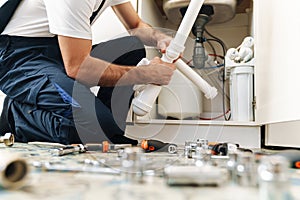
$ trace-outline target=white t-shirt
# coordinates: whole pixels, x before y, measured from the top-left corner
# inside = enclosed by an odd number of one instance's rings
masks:
[[[61,35],[86,39],[92,39],[92,34],[90,20],[92,13],[98,9],[102,1],[103,0],[22,0],[9,23],[6,27],[2,34],[18,36],[35,37],[52,37],[55,35]],[[94,20],[95,21],[107,7],[127,2],[130,0],[106,0],[106,1],[102,8]],[[4,0],[0,0],[0,2]]]

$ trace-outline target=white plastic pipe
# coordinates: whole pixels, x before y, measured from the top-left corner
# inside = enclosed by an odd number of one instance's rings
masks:
[[[211,99],[215,98],[218,93],[216,88],[211,86],[203,79],[192,69],[182,60],[180,59],[178,59],[175,64],[176,64],[177,69],[180,71],[196,85],[204,94],[207,99]]]
[[[132,103],[133,107],[132,108],[134,113],[139,116],[143,116],[150,112],[152,108],[152,104],[153,105],[161,90],[161,86],[153,85],[149,85],[151,84],[147,85],[146,85],[145,89],[142,90],[138,95],[138,96],[133,99]]]
[[[163,61],[171,63],[176,59],[179,57],[180,53],[182,53],[184,49],[184,45],[187,39],[200,10],[204,2],[204,0],[191,0],[189,5],[180,25],[176,34],[174,38],[171,42],[169,46],[167,47],[166,52],[163,56],[162,59]]]
[[[180,53],[182,53],[184,49],[184,45],[189,34],[195,21],[202,6],[205,0],[191,0],[191,1],[181,23],[177,32],[174,38],[171,42],[162,58],[163,61],[171,63],[179,57]],[[161,90],[161,86],[151,85],[150,84],[145,87],[145,89],[140,92],[137,97],[134,98],[132,102],[133,106],[133,112],[139,116],[143,116],[150,112],[154,103],[158,96]],[[187,65],[182,61],[177,61],[179,66],[180,70],[198,86],[205,94],[206,98],[214,98],[217,93],[217,89],[213,88],[206,82],[196,73]]]

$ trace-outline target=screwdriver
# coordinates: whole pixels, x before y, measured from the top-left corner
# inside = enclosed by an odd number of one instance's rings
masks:
[[[153,151],[167,152],[172,154],[177,153],[177,145],[175,144],[170,143],[166,143],[156,140],[142,140],[141,145],[140,143],[141,148],[145,150],[145,152],[155,152]]]

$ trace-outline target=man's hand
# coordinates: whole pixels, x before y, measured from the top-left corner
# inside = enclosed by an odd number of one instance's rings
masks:
[[[170,44],[173,38],[169,36],[162,33],[161,34],[157,41],[157,47],[160,51],[162,54],[166,53],[167,48]],[[174,63],[179,59],[182,57],[183,53],[182,51],[174,61],[173,59],[173,63]]]
[[[165,53],[167,48],[168,47],[170,43],[173,38],[167,35],[163,35],[163,33],[160,38],[160,39],[157,40],[157,49],[158,49],[162,52],[160,53]]]
[[[144,76],[144,80],[145,80],[143,84],[148,84],[165,85],[169,84],[170,81],[174,71],[176,68],[175,64],[163,62],[160,58],[156,57],[150,61],[149,65],[148,65],[144,67],[139,67],[136,69],[141,70],[140,73],[140,74]]]
[[[116,14],[120,20],[126,28],[129,31],[130,35],[136,36],[141,39],[145,45],[157,47],[163,54],[172,39],[172,37],[160,31],[155,29],[150,25],[142,20],[138,15],[132,6],[130,2],[126,3],[121,4],[114,6],[113,5],[113,9]]]

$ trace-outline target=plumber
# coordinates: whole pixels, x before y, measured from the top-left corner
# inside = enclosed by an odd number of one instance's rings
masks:
[[[19,4],[0,37],[0,90],[6,94],[4,105],[0,120],[0,134],[4,135],[7,131],[13,133],[17,142],[43,141],[48,142],[56,142],[64,144],[109,141],[113,143],[127,143],[135,145],[138,141],[124,136],[125,123],[135,84],[149,84],[164,85],[168,84],[175,68],[174,64],[165,63],[159,58],[152,59],[148,65],[135,67],[145,55],[144,45],[154,46],[163,52],[170,42],[171,38],[142,21],[133,8],[129,0],[90,0],[86,1],[76,0],[18,0]],[[130,36],[123,37],[92,45],[92,32],[91,27],[107,7],[111,7],[120,20],[127,29]],[[91,86],[100,86],[97,96],[90,90]],[[13,8],[6,7],[3,3],[0,12],[7,12]]]

